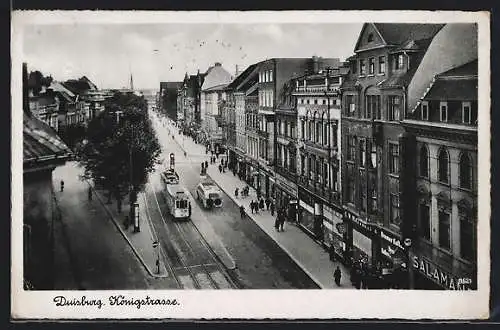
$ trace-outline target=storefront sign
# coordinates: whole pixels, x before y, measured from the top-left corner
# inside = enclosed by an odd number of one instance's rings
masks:
[[[345,217],[353,223],[355,224],[366,231],[372,234],[377,234],[378,232],[377,228],[367,223],[356,215],[346,210],[344,214],[345,214]]]
[[[309,212],[309,213],[314,214],[314,208],[311,206],[307,204],[301,200],[299,202],[299,206],[300,206]]]
[[[387,233],[382,230],[381,229],[380,234],[381,238],[393,245],[403,250],[404,250],[403,244],[402,243],[400,239],[393,237],[389,236]]]
[[[436,283],[442,287],[448,290],[467,290],[471,288],[473,284],[471,277],[458,277],[442,269],[437,265],[426,259],[420,256],[414,255],[411,258],[414,269],[418,270],[422,274],[427,278]]]

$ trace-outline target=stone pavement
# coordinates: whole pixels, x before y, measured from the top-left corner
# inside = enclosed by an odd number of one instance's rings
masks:
[[[333,272],[338,265],[342,273],[340,289],[352,289],[353,287],[349,278],[349,270],[341,262],[332,262],[327,252],[300,229],[293,224],[287,223],[284,232],[277,232],[274,227],[274,217],[271,216],[269,211],[264,211],[254,215],[250,211],[249,204],[252,199],[256,199],[256,193],[254,189],[250,187],[250,192],[248,197],[244,198],[237,198],[233,195],[236,187],[241,188],[247,184],[240,180],[230,170],[220,174],[217,163],[216,165],[209,165],[207,173],[233,200],[238,206],[243,205],[249,217],[273,239],[303,270],[309,276],[317,283],[320,288],[327,289],[338,289],[333,279]],[[196,165],[209,157],[205,152],[205,146],[194,143],[190,137],[182,137],[175,128],[170,128],[170,132],[175,132],[176,141],[187,154],[189,160]]]
[[[135,233],[133,225],[126,227],[124,223],[125,216],[129,214],[130,207],[127,198],[123,201],[122,208],[122,212],[118,212],[116,201],[112,198],[111,203],[107,203],[107,198],[104,191],[97,189],[88,181],[93,190],[94,198],[98,199],[103,206],[113,222],[124,238],[131,247],[135,254],[150,276],[157,278],[168,277],[169,273],[163,260],[165,260],[164,252],[159,243],[157,248],[153,248],[153,242],[159,242],[156,233],[153,229],[149,215],[143,195],[140,193],[138,197],[139,211],[140,231]],[[158,253],[160,253],[159,259],[160,261],[160,272],[158,273],[157,265]]]

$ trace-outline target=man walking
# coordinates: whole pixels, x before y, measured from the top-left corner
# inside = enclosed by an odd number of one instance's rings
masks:
[[[266,203],[266,210],[268,210],[269,212],[270,204],[271,202],[269,198],[266,198],[265,205]]]
[[[238,198],[239,189],[237,187],[235,190],[235,197]]]
[[[271,202],[270,205],[269,209],[270,207],[271,216],[274,216],[275,207],[274,202]]]
[[[62,179],[60,182],[60,192],[63,192],[64,188],[64,182]]]
[[[245,210],[243,205],[242,205],[239,207],[241,219],[244,219],[245,214]]]
[[[334,279],[337,286],[340,287],[341,275],[341,271],[339,267],[340,266],[337,266],[334,272]]]

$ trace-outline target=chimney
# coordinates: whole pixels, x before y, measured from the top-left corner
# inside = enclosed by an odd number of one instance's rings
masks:
[[[235,66],[235,76],[236,78],[239,74],[239,68],[237,64]]]

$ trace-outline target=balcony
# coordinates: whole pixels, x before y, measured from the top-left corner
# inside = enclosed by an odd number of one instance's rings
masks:
[[[297,178],[296,169],[292,169],[286,168],[282,166],[278,165],[276,165],[275,168],[276,173],[277,173],[294,183],[297,183]],[[278,159],[278,163],[280,162]]]
[[[295,88],[294,93],[323,93],[328,91],[329,92],[338,93],[339,91],[339,86],[335,85],[331,86],[333,85],[327,87],[327,86],[323,84],[321,85],[317,85],[299,86]]]
[[[310,179],[304,176],[298,176],[297,181],[298,185],[307,190],[318,197],[328,202],[332,202],[340,206],[341,204],[341,199],[340,192],[335,191],[331,189],[316,181]]]
[[[260,137],[268,139],[269,137],[269,133],[266,131],[265,131],[258,129],[257,132]]]

